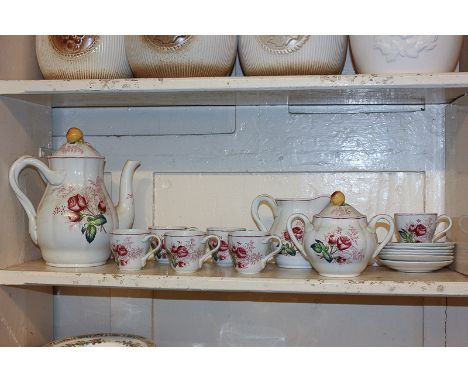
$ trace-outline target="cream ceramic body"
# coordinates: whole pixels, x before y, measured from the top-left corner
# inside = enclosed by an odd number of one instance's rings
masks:
[[[204,231],[188,230],[167,231],[164,235],[165,248],[169,257],[169,262],[173,270],[180,273],[192,273],[198,271],[206,261],[210,259],[213,253],[219,249],[221,243],[219,238],[214,235],[207,235]],[[206,251],[207,243],[210,239],[216,242],[216,243],[213,249]]]
[[[139,270],[145,266],[148,258],[161,248],[162,240],[156,235],[152,234],[148,231],[137,229],[117,229],[110,232],[110,244],[112,252],[119,266],[120,270],[127,271],[132,271]],[[150,240],[152,239],[156,240],[156,246],[150,250]]]
[[[360,36],[352,35],[350,39],[350,49],[354,66],[357,73],[368,74],[397,73],[432,73],[453,72],[457,66],[463,42],[463,36],[421,35],[374,35]]]
[[[253,201],[251,207],[251,215],[258,228],[262,231],[277,235],[281,238],[281,251],[275,258],[276,263],[279,267],[286,268],[311,268],[309,261],[300,252],[291,240],[286,225],[289,216],[294,213],[304,213],[310,220],[314,214],[321,211],[329,204],[330,200],[329,196],[323,195],[315,198],[299,199],[287,199],[289,198],[275,199],[268,195],[259,195]],[[272,211],[274,219],[273,223],[269,229],[261,219],[258,213],[258,209],[262,203],[266,204]],[[293,231],[296,238],[302,243],[304,230],[304,225],[302,221],[298,220],[293,223]],[[274,242],[273,246],[277,246]]]
[[[125,46],[128,60],[135,77],[169,78],[178,77],[204,77],[227,76],[232,72],[237,52],[237,36],[223,35],[196,35],[149,35],[147,36],[125,36]]]
[[[36,37],[36,54],[41,71],[45,79],[97,79],[120,78],[132,78],[132,73],[125,54],[124,36],[112,35],[70,35],[66,36],[58,35],[44,35]]]
[[[60,267],[83,267],[103,265],[110,256],[109,239],[109,231],[118,228],[128,228],[133,224],[134,208],[132,187],[133,173],[140,163],[136,161],[127,161],[122,172],[119,203],[115,208],[104,185],[104,158],[86,143],[79,146],[64,144],[53,156],[49,157],[49,168],[42,162],[29,156],[24,156],[15,161],[10,168],[9,179],[12,188],[27,213],[29,220],[29,231],[32,241],[39,246],[43,257],[48,265]],[[19,188],[18,180],[20,172],[26,167],[34,167],[48,184],[36,211],[31,202]]]
[[[248,35],[239,37],[239,58],[244,74],[249,76],[298,75],[329,74],[340,74],[345,63],[347,48],[348,36],[330,35],[313,36],[309,35]]]
[[[245,231],[245,228],[239,227],[211,227],[207,228],[207,234],[218,236],[221,241],[220,245],[219,250],[214,252],[212,256],[215,263],[219,266],[229,267],[233,266],[233,264],[229,250],[228,239],[228,233],[235,231]],[[211,250],[216,246],[216,241],[209,241],[208,244]]]
[[[235,231],[229,233],[228,238],[229,248],[235,269],[240,273],[245,274],[255,274],[261,272],[265,267],[268,261],[271,259],[281,251],[281,238],[276,235],[269,235],[268,233],[260,231]],[[272,246],[270,242],[275,240],[277,244]],[[275,249],[271,249],[273,246]]]
[[[452,219],[446,215],[439,215],[436,213],[425,213],[421,214],[413,213],[396,213],[394,216],[398,241],[402,243],[428,243],[435,242],[444,236],[447,231],[449,231],[452,226]],[[445,221],[449,223],[446,228],[434,235],[438,224]]]
[[[330,205],[320,214],[314,215],[312,223],[304,214],[294,214],[290,216],[287,223],[288,231],[292,235],[292,224],[297,219],[302,220],[305,224],[304,243],[300,243],[293,235],[292,240],[302,253],[307,256],[314,269],[323,276],[336,277],[351,277],[358,276],[377,255],[384,246],[390,241],[393,234],[394,226],[392,218],[387,215],[376,215],[368,222],[365,216],[354,213],[348,205],[342,206],[334,206]],[[379,220],[385,220],[390,226],[388,233],[382,243],[378,244],[375,228],[376,224]]]

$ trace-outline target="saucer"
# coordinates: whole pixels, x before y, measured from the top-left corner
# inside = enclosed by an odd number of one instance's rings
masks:
[[[433,249],[439,248],[443,249],[454,248],[454,247],[456,243],[454,242],[447,242],[425,243],[407,243],[393,242],[389,242],[385,247],[385,248],[412,249],[416,248]]]
[[[417,262],[399,261],[395,261],[378,259],[377,261],[382,264],[394,270],[404,272],[416,273],[431,272],[445,267],[451,264],[454,260],[431,262]]]
[[[407,249],[403,249],[399,250],[395,249],[385,249],[385,248],[379,253],[381,254],[398,255],[398,254],[403,255],[403,254],[412,255],[453,255],[454,251],[453,249],[449,250],[429,250],[417,249],[413,250]]]
[[[447,256],[425,255],[389,255],[380,253],[379,256],[380,259],[384,260],[399,261],[428,262],[453,261],[453,256]]]

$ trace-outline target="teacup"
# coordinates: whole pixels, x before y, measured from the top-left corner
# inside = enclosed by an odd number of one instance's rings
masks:
[[[200,269],[205,261],[211,258],[212,254],[220,249],[221,240],[215,235],[209,235],[205,232],[201,231],[186,229],[188,230],[177,230],[166,232],[164,235],[165,248],[169,259],[169,263],[174,271],[181,273],[191,273]],[[206,245],[209,240],[213,240],[217,243],[213,249],[206,251]]]
[[[148,230],[136,229],[118,229],[110,231],[110,238],[111,250],[121,270],[128,271],[139,270],[145,266],[148,258],[161,248],[162,243],[160,239],[157,235],[151,234]],[[155,239],[157,243],[156,247],[154,249],[150,249],[150,239]]]
[[[218,251],[215,251],[212,256],[214,261],[217,265],[222,266],[231,267],[233,264],[232,259],[230,255],[228,243],[228,236],[229,232],[238,231],[244,231],[247,229],[240,227],[210,227],[206,229],[208,234],[219,236],[218,237],[222,240]],[[210,249],[214,249],[216,243],[213,239],[208,242]]]
[[[229,233],[228,238],[229,247],[232,259],[236,270],[243,274],[255,274],[261,272],[265,267],[267,262],[280,252],[281,252],[281,238],[276,235],[270,235],[266,232],[260,231],[245,230],[247,231],[235,231]],[[277,241],[279,245],[271,252],[270,241],[274,240]]]
[[[452,226],[452,219],[446,215],[439,215],[436,213],[424,213],[420,214],[416,213],[396,213],[394,217],[396,229],[398,233],[397,238],[399,242],[408,243],[429,243],[438,241]],[[449,222],[446,228],[434,235],[438,224],[444,221]]]
[[[159,263],[164,264],[168,264],[169,262],[166,250],[165,251],[164,237],[164,233],[177,230],[185,230],[188,228],[184,226],[154,226],[148,228],[152,233],[156,235],[162,240],[162,244],[160,249],[154,253],[154,257]],[[153,247],[153,242],[152,245]]]

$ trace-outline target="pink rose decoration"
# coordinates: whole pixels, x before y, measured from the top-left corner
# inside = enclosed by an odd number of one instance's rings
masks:
[[[219,251],[223,252],[228,250],[229,249],[228,244],[226,241],[222,240],[221,239],[221,243],[220,246]]]
[[[425,235],[427,231],[425,226],[422,224],[418,224],[415,229],[415,231],[414,231],[417,236],[421,236]]]
[[[220,255],[219,258],[219,260],[225,260],[226,258],[226,256],[222,255]]]
[[[343,251],[351,247],[352,243],[351,239],[349,237],[345,236],[340,236],[337,241],[337,246],[340,251]]]
[[[237,257],[239,258],[243,258],[247,257],[247,252],[244,248],[240,247],[239,246],[236,250]]]
[[[128,261],[128,259],[119,259],[119,262],[121,266],[127,265]]]
[[[240,268],[245,268],[246,266],[246,264],[242,262],[237,262],[237,267]]]
[[[408,231],[411,232],[415,232],[416,226],[415,224],[411,224],[408,228]]]
[[[328,237],[328,243],[331,245],[335,245],[337,243],[338,239],[335,235],[334,236],[333,234]]]
[[[98,208],[102,213],[106,212],[106,204],[104,200],[100,200],[100,202],[98,204]]]
[[[78,222],[82,220],[81,214],[78,212],[72,211],[68,213],[68,218],[70,222]]]
[[[182,267],[186,266],[186,263],[183,261],[179,261],[177,264],[178,267]]]
[[[119,244],[116,248],[116,252],[118,253],[119,257],[123,257],[127,255],[128,253],[127,248],[126,250],[125,246]]]
[[[303,230],[301,227],[297,226],[293,228],[292,229],[293,233],[297,240],[302,240],[303,236]],[[289,231],[284,231],[283,235],[285,240],[290,242],[291,240],[290,236],[288,232]]]
[[[177,249],[177,255],[180,257],[184,257],[188,256],[189,253],[185,246],[179,246]]]

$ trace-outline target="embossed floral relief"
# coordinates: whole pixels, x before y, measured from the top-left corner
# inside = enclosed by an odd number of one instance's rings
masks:
[[[308,40],[310,36],[306,35],[259,35],[257,39],[261,46],[272,53],[280,54],[291,53],[299,50]]]
[[[189,35],[144,35],[144,40],[151,44],[151,45],[164,50],[175,50],[180,48],[188,44],[193,36]]]
[[[374,36],[374,48],[380,51],[385,58],[387,62],[391,62],[395,61],[400,57],[412,58],[416,59],[424,52],[433,50],[437,45],[438,36],[434,35],[393,35],[383,36]]]
[[[80,56],[85,54],[89,52],[95,48],[99,40],[99,36],[95,35],[49,35],[49,41],[52,46],[56,51],[62,55],[69,56]]]

